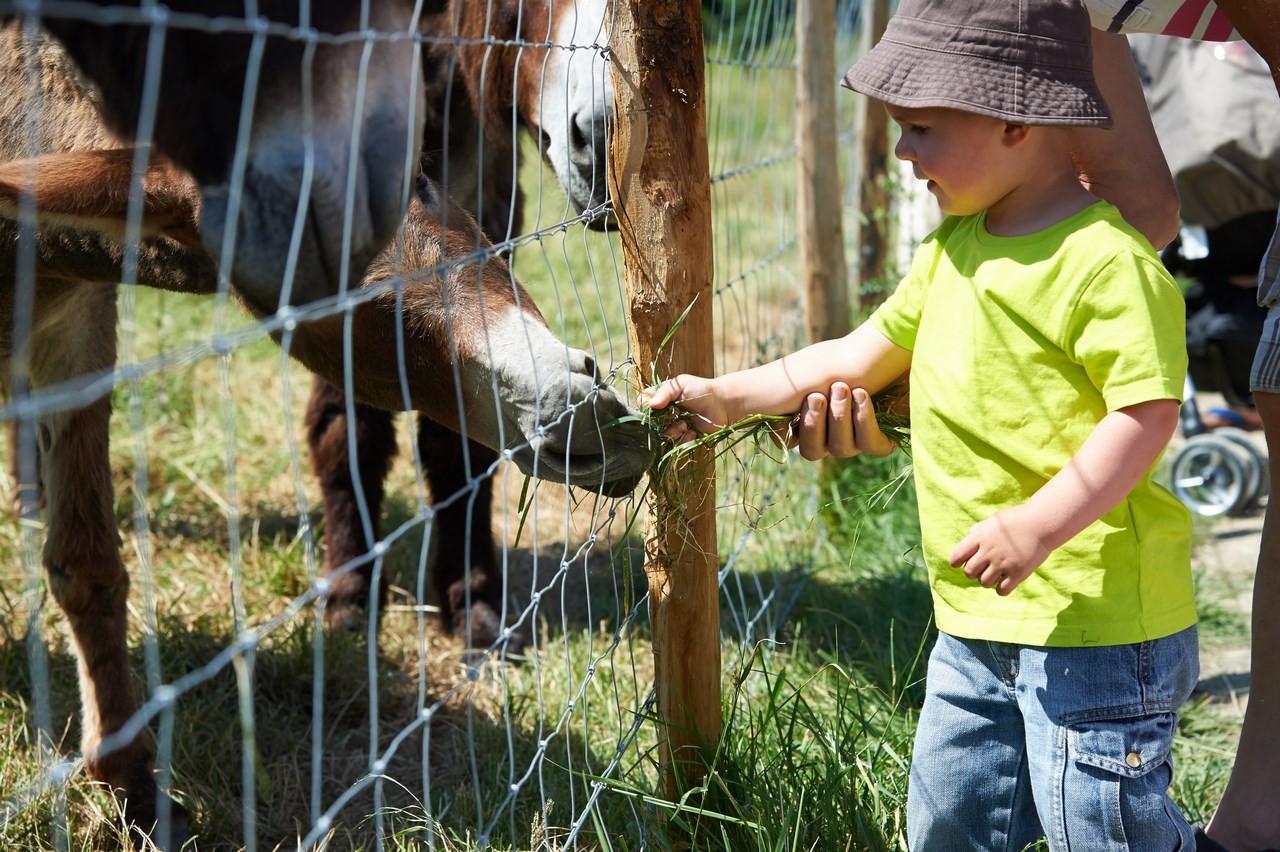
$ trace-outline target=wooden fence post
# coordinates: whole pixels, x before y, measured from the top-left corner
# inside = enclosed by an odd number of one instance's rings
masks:
[[[845,258],[837,151],[835,36],[835,0],[798,0],[796,18],[798,70],[797,77],[796,108],[798,239],[806,297],[806,313],[810,343],[843,336],[851,330],[851,319],[848,274]]]
[[[889,181],[888,119],[882,103],[865,97],[861,106],[860,161],[861,178],[859,187],[858,204],[862,224],[859,230],[858,304],[863,307],[874,307],[887,297],[888,213],[890,201]],[[883,35],[889,19],[889,0],[871,0],[863,5],[863,50],[869,50]]]
[[[711,376],[713,367],[711,200],[704,89],[705,66],[700,3],[689,0],[618,0],[612,25],[610,59],[616,118],[610,142],[610,190],[622,240],[632,346],[639,381],[646,385],[682,372]],[[714,748],[721,732],[720,641],[714,462],[708,451],[698,451],[652,486],[647,497],[645,544],[659,716],[663,723],[660,748],[664,790],[673,801],[703,780],[702,748]],[[688,313],[666,346],[660,344],[688,307]]]

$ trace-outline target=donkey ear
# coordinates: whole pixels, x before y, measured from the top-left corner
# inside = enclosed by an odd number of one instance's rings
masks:
[[[135,148],[58,153],[0,164],[0,216],[16,220],[24,206],[33,203],[37,219],[42,224],[97,231],[121,240],[125,233],[133,175]],[[203,251],[199,230],[200,195],[191,177],[166,160],[153,157],[142,179],[143,197],[142,233],[147,236],[162,235]]]

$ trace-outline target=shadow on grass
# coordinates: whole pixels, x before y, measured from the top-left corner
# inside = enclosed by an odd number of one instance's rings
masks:
[[[905,844],[904,818],[912,739],[923,695],[925,665],[932,638],[929,591],[920,572],[907,562],[848,577],[822,570],[806,579],[778,643],[758,642],[724,685],[725,725],[715,757],[709,764],[705,792],[688,800],[706,810],[678,813],[674,818],[695,840],[694,849],[899,849]],[[765,578],[763,584],[796,582],[794,575]]]
[[[582,813],[593,783],[625,745],[629,766],[651,764],[650,744],[624,744],[652,681],[640,563],[601,543],[584,551],[555,545],[506,549],[509,609],[533,641],[531,658],[519,667],[492,662],[472,674],[471,657],[429,617],[419,629],[420,532],[399,537],[387,553],[385,569],[392,586],[411,592],[386,614],[374,649],[360,633],[331,634],[317,644],[312,606],[262,640],[250,664],[253,699],[244,710],[232,665],[211,674],[179,697],[170,749],[176,787],[206,848],[235,849],[243,845],[249,813],[260,847],[292,846],[313,822],[313,799],[323,811],[369,776],[377,758],[384,782],[361,787],[336,814],[334,848],[370,848],[378,834],[369,817],[381,803],[387,830],[405,846],[426,841],[425,812],[474,845],[482,832],[498,847],[529,848],[536,818],[551,803],[547,822],[558,827]],[[911,667],[927,632],[928,596],[921,576],[890,536],[886,548],[871,549],[866,531],[856,547],[837,540],[839,558],[804,577],[790,565],[752,578],[792,603],[789,621],[769,633],[787,643],[778,654],[748,657],[729,692],[725,743],[711,775],[736,823],[813,824],[818,838],[863,836],[869,849],[894,834],[920,670]],[[297,515],[262,507],[241,519],[246,585],[281,584],[249,606],[251,617],[274,614],[308,584],[296,558],[270,554],[297,539]],[[157,631],[163,682],[171,682],[207,665],[234,641],[225,602],[191,608],[185,599],[158,619]],[[0,729],[21,729],[30,692],[25,641],[11,637],[0,645],[0,701],[14,709]],[[631,846],[640,831],[655,842],[649,807],[628,796],[603,796],[598,821],[588,820],[586,834],[602,828]],[[217,545],[228,528],[212,509],[157,522],[154,540],[212,540],[213,552],[193,559],[220,560]],[[76,708],[75,668],[67,649],[56,642],[51,652],[53,727],[60,731]],[[383,530],[397,529],[416,517],[416,503],[392,497],[384,505]],[[46,837],[51,805],[42,799],[23,822]],[[225,584],[225,564],[210,567],[207,583]],[[81,838],[85,816],[72,811],[73,831]],[[79,736],[73,725],[62,748],[72,750]],[[133,671],[143,672],[143,652],[134,650]],[[12,760],[35,762],[19,750]],[[246,809],[247,782],[255,800]]]
[[[245,790],[252,783],[254,832],[261,848],[292,847],[313,823],[313,799],[324,811],[345,795],[351,796],[334,815],[334,848],[373,848],[379,830],[370,816],[381,805],[387,838],[409,849],[426,840],[427,812],[444,826],[436,841],[488,833],[496,845],[528,848],[531,826],[540,813],[552,825],[564,825],[591,793],[590,776],[602,772],[615,755],[616,740],[588,735],[584,721],[567,714],[557,691],[544,682],[539,706],[504,692],[516,673],[508,666],[486,665],[474,681],[449,638],[426,634],[420,659],[414,643],[384,641],[372,653],[361,635],[326,634],[317,649],[310,618],[299,618],[266,637],[244,667],[253,686],[250,710],[243,709],[235,665],[224,666],[183,691],[177,702],[169,753],[178,796],[189,809],[203,849],[239,849],[246,842]],[[234,639],[224,626],[163,617],[157,627],[163,681],[170,683],[210,664]],[[20,729],[29,722],[20,715],[33,696],[25,642],[4,639],[0,643],[0,729]],[[74,753],[77,742],[75,664],[69,649],[61,642],[50,648],[49,701],[54,730],[66,731],[61,750]],[[72,836],[94,844],[106,829],[92,823],[111,807],[104,792],[94,790],[81,773],[72,783],[72,802],[97,798],[97,808],[71,809]],[[0,831],[0,838],[50,837],[55,802],[45,794]],[[19,749],[3,760],[35,764],[34,751]],[[133,649],[133,671],[144,670],[141,649]],[[617,818],[634,825],[630,812]],[[427,720],[422,707],[434,708]]]

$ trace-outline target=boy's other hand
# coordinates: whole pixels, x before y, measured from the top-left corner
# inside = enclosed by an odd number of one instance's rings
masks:
[[[948,562],[954,567],[962,567],[966,576],[977,581],[985,588],[994,588],[1002,596],[1008,595],[1046,559],[1050,551],[1036,531],[1032,519],[1025,516],[1025,506],[1021,505],[1002,510],[971,527],[969,533],[952,551]]]
[[[714,432],[728,424],[724,403],[716,397],[713,379],[686,374],[682,374],[666,381],[660,386],[641,392],[638,402],[659,411],[675,404],[682,413],[663,430],[663,436],[677,442],[692,440],[697,434]]]
[[[798,447],[800,455],[807,460],[816,461],[829,455],[840,458],[851,458],[865,453],[880,457],[888,455],[897,447],[880,429],[869,394],[862,388],[851,388],[845,382],[835,382],[829,390],[829,394],[813,393],[808,395],[803,402],[797,419],[794,423],[788,446]]]

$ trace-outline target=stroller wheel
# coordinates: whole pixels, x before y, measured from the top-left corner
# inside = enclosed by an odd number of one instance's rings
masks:
[[[1221,427],[1213,431],[1214,435],[1229,440],[1244,451],[1242,457],[1245,468],[1248,496],[1242,510],[1251,507],[1258,498],[1269,491],[1267,459],[1245,430],[1231,427]]]
[[[1250,498],[1246,453],[1236,442],[1209,433],[1192,437],[1176,454],[1171,464],[1171,484],[1174,495],[1194,513],[1207,517],[1218,516],[1238,511],[1246,505]]]

